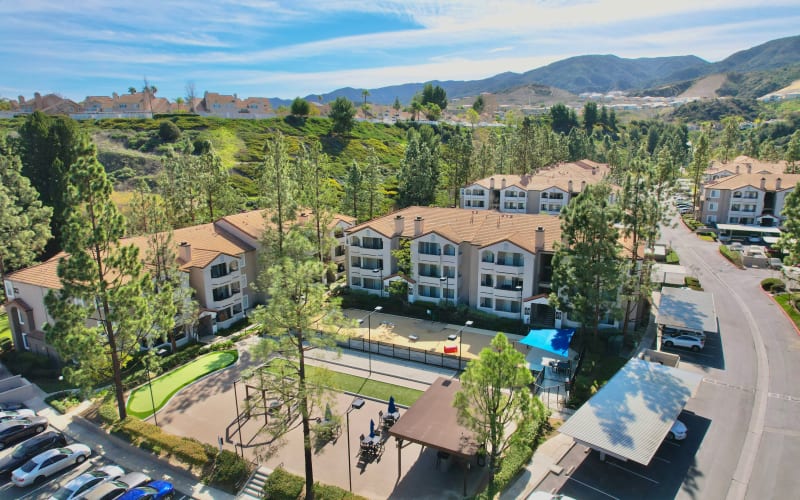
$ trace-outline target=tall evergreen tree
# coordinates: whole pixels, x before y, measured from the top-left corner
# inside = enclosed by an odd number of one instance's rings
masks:
[[[50,291],[45,298],[47,309],[54,321],[44,327],[48,337],[63,359],[75,361],[64,368],[65,375],[70,382],[86,389],[111,378],[115,392],[120,418],[126,417],[122,370],[143,344],[152,344],[153,339],[162,336],[174,326],[175,309],[170,289],[155,291],[152,277],[144,272],[138,250],[134,245],[122,246],[118,241],[124,234],[124,220],[111,199],[112,187],[106,176],[104,168],[97,160],[95,147],[84,137],[79,148],[80,158],[69,170],[66,198],[67,204],[64,249],[69,255],[60,259],[57,270],[62,289]]]
[[[619,211],[617,206],[608,201],[612,190],[605,182],[588,186],[581,196],[569,204],[562,213],[562,243],[558,245],[553,260],[553,277],[554,291],[550,299],[553,306],[571,313],[571,318],[580,322],[584,332],[589,330],[596,338],[600,321],[607,315],[615,315],[617,311],[618,294],[623,278],[619,234],[614,225],[619,219]]]
[[[439,176],[439,146],[438,139],[430,127],[423,126],[418,134],[414,129],[409,129],[406,150],[398,175],[398,203],[403,207],[414,205],[420,205],[424,206],[431,205],[435,199],[435,192]]]
[[[357,162],[353,161],[347,171],[347,178],[345,186],[345,193],[344,202],[346,209],[351,215],[357,219],[359,219],[360,208],[359,203],[359,197],[362,191],[363,185],[363,177],[362,172]]]
[[[444,154],[445,160],[444,164],[446,169],[441,176],[445,188],[452,193],[452,206],[459,207],[460,188],[467,184],[470,180],[472,176],[472,161],[473,151],[472,134],[468,131],[463,130],[459,127],[451,136],[444,149]]]
[[[591,135],[594,127],[598,122],[599,120],[597,103],[590,101],[584,105],[583,114],[583,128],[587,135]]]
[[[283,241],[290,224],[296,219],[298,206],[297,196],[298,190],[292,161],[289,157],[285,140],[282,134],[279,132],[267,140],[264,148],[265,156],[257,172],[258,186],[261,197],[260,207],[265,209],[265,216],[268,220],[267,227],[274,226],[275,230],[266,230],[264,234],[266,239],[265,254],[269,257],[283,255]]]
[[[51,236],[50,227],[50,220],[53,211],[51,207],[43,206],[38,193],[27,178],[22,175],[22,167],[18,156],[12,155],[5,141],[4,137],[0,137],[0,207],[0,281],[4,281],[7,269],[15,269],[30,265],[37,256],[42,252]]]
[[[366,209],[367,220],[370,220],[377,216],[383,204],[384,192],[382,187],[383,182],[380,165],[380,161],[374,149],[370,148],[370,152],[367,161],[367,163],[363,171],[363,184],[366,198],[367,210]]]
[[[693,183],[693,193],[692,195],[693,213],[699,205],[699,198],[701,191],[701,185],[702,177],[709,165],[711,160],[710,141],[707,129],[699,137],[693,148],[692,154],[693,156],[689,170]]]
[[[314,239],[317,255],[320,261],[324,261],[333,243],[328,236],[327,227],[332,219],[334,208],[338,201],[337,193],[330,175],[328,158],[322,151],[320,141],[314,141],[310,146],[304,147],[297,161],[298,185],[305,187],[299,191],[299,205],[311,209],[311,214],[315,235]]]
[[[303,436],[306,490],[306,499],[314,499],[313,453],[311,431],[312,416],[320,409],[325,391],[325,377],[312,377],[307,373],[305,354],[308,346],[328,349],[335,348],[335,332],[345,323],[338,298],[330,297],[321,279],[324,272],[324,265],[314,258],[314,244],[299,231],[293,228],[286,236],[284,255],[277,259],[264,272],[265,276],[261,281],[271,284],[266,291],[270,299],[266,306],[258,306],[253,314],[256,323],[262,325],[262,332],[268,335],[254,349],[254,356],[264,362],[269,362],[271,375],[262,387],[270,395],[279,398],[287,408],[296,407],[300,417]],[[273,439],[282,436],[292,428],[289,419],[276,415],[264,429]]]

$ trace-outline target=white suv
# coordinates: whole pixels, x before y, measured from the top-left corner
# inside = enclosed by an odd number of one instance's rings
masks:
[[[690,335],[681,335],[674,337],[662,337],[662,346],[667,347],[674,347],[672,346],[687,348],[695,352],[700,351],[704,346],[704,340]]]

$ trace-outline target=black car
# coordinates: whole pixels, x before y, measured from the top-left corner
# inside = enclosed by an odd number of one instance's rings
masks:
[[[6,479],[10,477],[11,472],[18,468],[31,458],[45,451],[53,448],[66,446],[66,439],[61,432],[53,431],[48,431],[29,439],[16,447],[12,452],[0,460],[0,477]]]
[[[24,440],[31,436],[42,433],[48,427],[49,423],[46,417],[42,416],[34,416],[30,417],[10,420],[0,423],[0,450],[7,448],[9,446]]]
[[[18,402],[0,402],[0,412],[4,411],[17,410],[27,408],[25,404]]]

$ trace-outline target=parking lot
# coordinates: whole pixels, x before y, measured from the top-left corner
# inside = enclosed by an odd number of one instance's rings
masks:
[[[83,473],[101,466],[116,464],[105,456],[95,455],[93,449],[93,455],[81,465],[74,465],[48,478],[43,484],[29,487],[18,487],[11,483],[8,477],[0,478],[0,500],[46,500],[60,488],[76,477]],[[186,500],[192,497],[176,490],[174,500]],[[11,453],[17,444],[0,452],[0,456]],[[161,479],[155,477],[152,479]]]
[[[679,355],[681,359],[681,363],[688,363],[696,365],[701,368],[713,368],[721,370],[725,370],[725,359],[722,341],[719,332],[707,333],[704,348],[697,352],[693,352],[692,350],[678,347],[661,347],[661,351]]]
[[[599,453],[578,444],[558,464],[565,469],[561,475],[549,474],[536,490],[551,491],[571,497],[581,499],[635,499],[642,498],[645,491],[648,498],[674,498],[682,487],[685,493],[695,496],[700,492],[691,490],[699,473],[696,467],[695,455],[701,444],[712,421],[684,410],[679,419],[687,425],[687,438],[682,441],[664,441],[648,467],[607,457],[605,461],[601,461]]]

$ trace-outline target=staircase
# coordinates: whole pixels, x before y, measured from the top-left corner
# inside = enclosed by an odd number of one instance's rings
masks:
[[[265,482],[269,475],[269,471],[265,468],[259,466],[251,476],[245,485],[236,497],[237,500],[259,500],[263,498],[263,489]]]

